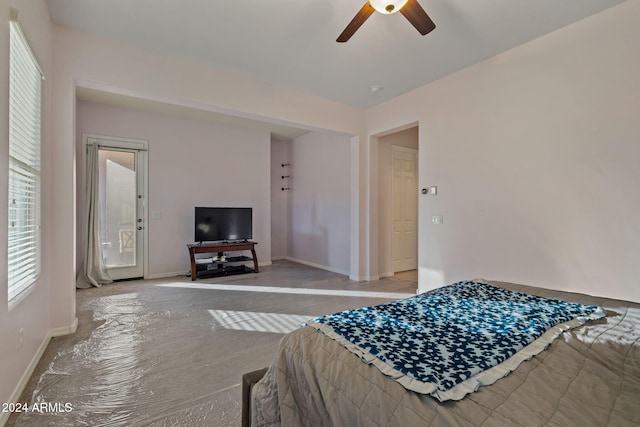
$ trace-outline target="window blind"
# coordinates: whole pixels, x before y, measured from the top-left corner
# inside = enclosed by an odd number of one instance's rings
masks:
[[[40,205],[41,167],[40,158],[41,136],[41,89],[42,75],[38,64],[17,22],[12,20],[10,26],[9,125],[8,230],[8,297],[9,303],[35,283],[40,274]]]

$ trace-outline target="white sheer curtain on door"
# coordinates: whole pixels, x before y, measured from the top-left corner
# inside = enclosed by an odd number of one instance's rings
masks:
[[[104,257],[102,249],[101,234],[99,183],[99,147],[94,144],[87,144],[86,186],[85,195],[85,249],[83,265],[77,280],[77,288],[87,288],[91,286],[98,287],[112,282],[105,267]]]

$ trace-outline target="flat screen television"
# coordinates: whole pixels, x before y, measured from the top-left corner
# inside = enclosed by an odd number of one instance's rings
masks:
[[[195,207],[195,242],[239,241],[248,240],[252,238],[252,208],[224,207]]]

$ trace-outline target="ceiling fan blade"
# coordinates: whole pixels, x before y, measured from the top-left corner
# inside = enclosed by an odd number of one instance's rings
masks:
[[[409,0],[404,7],[399,10],[411,24],[423,35],[425,35],[435,29],[436,26],[417,0]]]
[[[368,1],[360,10],[335,41],[342,43],[348,41],[352,36],[368,18],[372,15],[375,10]]]

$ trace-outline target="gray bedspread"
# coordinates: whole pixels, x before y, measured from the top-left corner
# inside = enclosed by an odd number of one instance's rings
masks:
[[[540,426],[640,426],[640,304],[498,282],[491,282],[499,286],[527,293],[605,307],[608,317],[565,332],[549,346],[548,350],[521,364],[515,371],[492,385],[483,387],[459,401],[439,402],[430,396],[409,391],[323,334],[310,327],[305,327],[284,336],[272,365],[262,379],[251,390],[251,421],[254,426]]]

